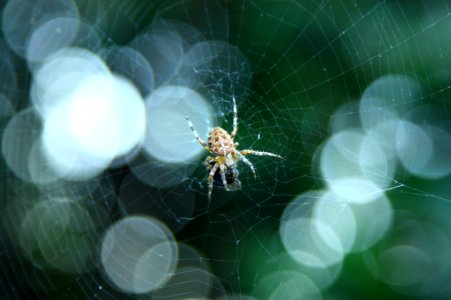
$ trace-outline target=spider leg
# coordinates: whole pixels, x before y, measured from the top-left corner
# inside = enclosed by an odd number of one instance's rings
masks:
[[[270,152],[258,151],[253,150],[249,149],[245,149],[247,150],[241,150],[239,153],[242,155],[250,155],[248,154],[259,156],[266,156],[280,158],[282,159],[282,157],[276,154]]]
[[[253,173],[254,179],[256,179],[256,174],[255,169],[252,163],[239,152],[237,152],[239,157],[240,157],[241,161],[242,159],[244,163],[248,166],[249,166]]]
[[[230,190],[228,186],[225,174],[225,168],[224,164],[219,164],[221,179],[222,179],[223,185],[226,191],[229,191]]]
[[[235,97],[233,97],[233,114],[234,112],[233,121],[233,130],[231,134],[231,138],[233,139],[236,135],[238,130],[238,121],[237,110]]]
[[[209,147],[208,146],[205,142],[199,135],[197,131],[194,127],[187,114],[185,114],[185,117],[191,130],[195,136],[196,140],[206,149],[209,151]]]
[[[218,169],[218,165],[216,162],[215,165],[214,165],[209,173],[208,180],[208,199],[211,199],[211,196],[213,188],[213,184],[214,174],[215,174],[217,169]]]

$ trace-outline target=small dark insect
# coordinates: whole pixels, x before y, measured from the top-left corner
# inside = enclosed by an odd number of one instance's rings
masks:
[[[239,173],[237,169],[227,169],[225,172],[225,176],[228,187],[231,190],[236,191],[241,189],[241,183],[238,179],[238,177]],[[213,178],[213,185],[219,187],[224,187],[224,186],[220,172],[219,168],[214,175]],[[215,163],[215,162],[211,161],[210,162],[206,162],[207,166],[207,168],[209,171],[214,167]]]

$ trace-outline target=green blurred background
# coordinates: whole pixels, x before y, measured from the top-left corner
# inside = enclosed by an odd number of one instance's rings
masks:
[[[451,114],[450,84],[451,68],[451,2],[446,0],[392,1],[268,1],[264,0],[238,1],[153,1],[125,0],[99,1],[77,0],[80,16],[97,30],[104,46],[126,45],[142,32],[151,28],[160,20],[176,20],[194,26],[205,40],[226,41],[244,56],[249,67],[240,72],[239,64],[245,63],[231,53],[226,53],[200,90],[211,92],[210,100],[220,126],[230,129],[232,114],[231,98],[237,94],[240,122],[239,143],[280,154],[286,158],[282,161],[253,159],[260,178],[254,182],[248,170],[240,170],[243,186],[242,191],[228,194],[217,187],[211,208],[206,209],[205,184],[205,172],[201,159],[190,163],[197,167],[182,185],[168,188],[149,187],[149,193],[157,193],[161,198],[175,199],[188,192],[195,191],[195,214],[175,236],[177,241],[186,243],[201,252],[222,287],[212,291],[208,297],[213,298],[225,291],[239,295],[247,295],[266,300],[274,289],[286,283],[290,283],[282,294],[271,299],[451,299],[451,178],[449,173],[437,178],[426,178],[410,172],[398,162],[390,161],[395,171],[390,185],[381,189],[390,202],[393,216],[392,222],[377,243],[365,250],[347,254],[338,266],[329,266],[328,271],[333,279],[329,285],[324,274],[314,273],[316,286],[327,286],[317,290],[303,281],[291,280],[289,272],[310,272],[290,258],[279,234],[283,212],[297,196],[312,190],[321,190],[329,187],[320,167],[321,152],[327,140],[338,131],[332,126],[337,118],[343,117],[344,127],[361,127],[358,104],[368,87],[380,77],[396,74],[415,81],[421,91],[399,101],[394,98],[392,104],[385,103],[379,108],[395,108],[408,102],[415,122],[420,125],[435,124],[450,136]],[[68,275],[34,265],[20,255],[16,256],[8,238],[3,238],[0,252],[1,288],[6,299],[148,299],[143,296],[125,295],[110,288],[98,289],[99,284],[105,287],[104,275],[97,269],[82,274]],[[29,106],[28,92],[31,82],[31,76],[23,59],[15,56],[3,42],[2,51],[13,63],[18,89],[12,100],[15,111]],[[17,195],[8,182],[13,175],[9,174],[8,167],[2,162],[3,220],[13,215],[7,208]],[[101,175],[112,179],[113,191],[118,191],[129,171],[127,166]],[[121,205],[114,203],[108,219],[114,222],[123,216]],[[265,276],[283,272],[265,283]],[[300,203],[306,206],[305,216],[312,212],[307,203]],[[441,149],[451,150],[447,139]],[[340,114],[335,113],[345,105],[349,105]]]

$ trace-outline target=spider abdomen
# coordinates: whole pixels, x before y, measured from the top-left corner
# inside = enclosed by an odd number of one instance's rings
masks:
[[[208,139],[208,145],[211,151],[217,156],[227,156],[227,154],[233,153],[235,149],[234,150],[234,145],[233,140],[229,133],[228,133],[223,129],[219,127],[214,127],[210,132]]]

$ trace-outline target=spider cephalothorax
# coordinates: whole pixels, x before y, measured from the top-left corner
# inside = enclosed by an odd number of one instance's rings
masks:
[[[209,132],[208,143],[201,139],[187,115],[185,115],[187,121],[198,142],[208,151],[215,156],[207,157],[205,164],[209,172],[208,181],[209,190],[208,195],[210,199],[213,188],[214,178],[219,168],[219,173],[221,178],[222,184],[227,191],[233,190],[237,190],[241,188],[241,183],[238,179],[237,162],[241,160],[250,167],[256,179],[256,175],[254,167],[250,161],[243,156],[251,154],[259,156],[268,156],[281,158],[281,156],[268,152],[249,150],[251,149],[238,151],[237,148],[239,144],[234,142],[234,139],[237,133],[238,127],[237,109],[236,106],[235,98],[233,98],[233,109],[234,113],[233,124],[233,130],[231,134],[219,127],[215,127]]]

